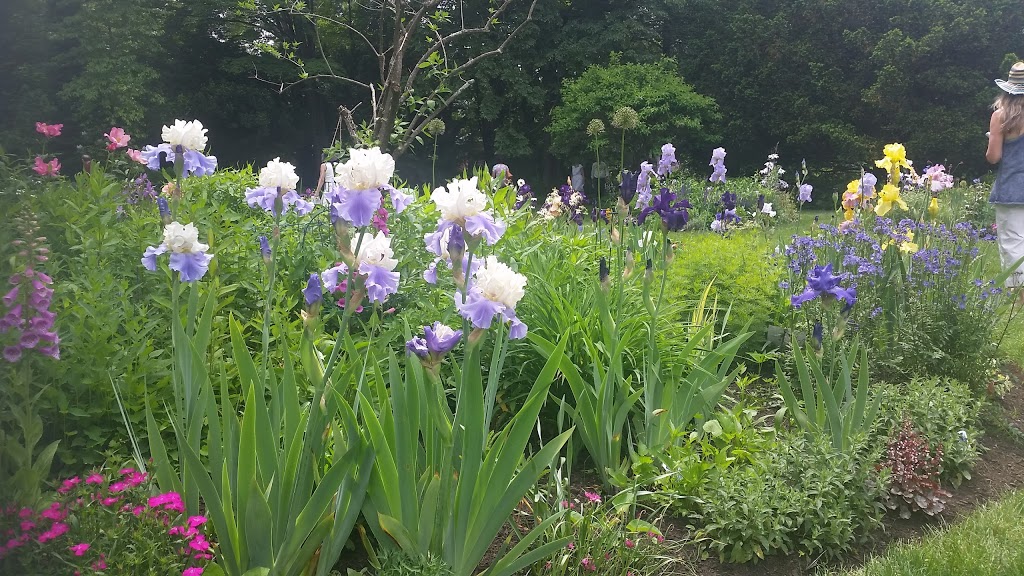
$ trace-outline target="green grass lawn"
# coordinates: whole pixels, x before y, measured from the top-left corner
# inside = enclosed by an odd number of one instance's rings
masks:
[[[997,502],[990,503],[978,509],[958,524],[946,530],[935,530],[927,535],[919,542],[897,544],[889,549],[884,555],[873,559],[860,569],[847,572],[826,572],[825,575],[868,576],[960,576],[1008,576],[1024,574],[1024,512],[1024,491],[1016,491]]]

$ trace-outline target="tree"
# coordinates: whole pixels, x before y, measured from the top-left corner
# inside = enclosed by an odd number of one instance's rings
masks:
[[[254,0],[248,0],[242,5],[260,21],[269,21],[283,14],[305,20],[311,27],[312,42],[301,43],[276,36],[268,27],[263,30],[270,36],[260,44],[262,49],[295,64],[299,69],[298,80],[274,80],[281,91],[313,79],[336,81],[362,90],[362,98],[369,96],[370,110],[360,114],[366,123],[368,139],[399,156],[421,139],[428,124],[465,92],[474,82],[464,74],[485,59],[500,54],[531,16],[537,0],[531,0],[524,18],[513,22],[502,22],[503,18],[517,0],[510,0],[446,3],[439,0],[383,0],[363,5],[330,1],[308,6],[303,2],[295,2],[286,7],[267,7]],[[356,121],[358,104],[342,103],[339,107],[341,124],[351,139],[362,140]],[[347,56],[357,56],[355,65],[341,66],[332,48],[347,48]],[[315,52],[317,62],[311,66],[302,55],[302,49]],[[342,38],[343,46],[324,42],[327,37]],[[485,38],[494,33],[502,39],[496,46]]]
[[[556,156],[567,159],[578,159],[587,154],[589,139],[586,134],[587,124],[594,119],[601,119],[610,130],[609,122],[616,109],[625,106],[633,108],[639,115],[639,125],[627,135],[629,146],[626,167],[648,158],[649,154],[666,142],[674,143],[680,152],[679,159],[709,154],[711,144],[717,144],[714,125],[720,118],[714,99],[698,94],[677,74],[678,64],[669,58],[652,64],[622,64],[614,53],[608,66],[591,66],[579,78],[565,81],[562,90],[562,103],[552,111],[552,121],[547,131],[552,135],[551,150]]]

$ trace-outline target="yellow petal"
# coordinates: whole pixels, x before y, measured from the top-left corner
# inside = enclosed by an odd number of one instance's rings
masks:
[[[875,208],[875,212],[880,218],[890,211],[892,202],[884,200],[881,200]]]

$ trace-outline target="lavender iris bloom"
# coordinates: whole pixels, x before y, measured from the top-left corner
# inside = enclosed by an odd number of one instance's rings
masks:
[[[413,354],[424,360],[429,357],[429,350],[427,347],[426,340],[421,337],[415,337],[406,342],[406,349],[408,353]]]
[[[871,173],[866,173],[861,177],[860,192],[862,198],[870,198],[874,196],[874,189],[877,183],[877,179],[875,175]]]
[[[843,301],[845,305],[843,311],[849,310],[856,303],[856,291],[854,287],[846,288],[838,286],[844,275],[833,276],[832,263],[823,266],[815,266],[807,275],[807,286],[803,293],[791,296],[791,302],[794,307],[799,309],[803,304],[816,298],[820,297],[824,300],[833,299]]]
[[[264,187],[247,189],[245,195],[245,199],[248,205],[254,208],[258,207],[273,214],[276,214],[276,204],[279,194],[278,188]],[[303,215],[307,214],[313,210],[313,204],[305,200],[294,190],[286,190],[280,197],[282,210],[286,212],[289,207],[293,207],[296,213]]]
[[[317,273],[311,273],[308,280],[306,288],[303,291],[304,298],[307,306],[310,307],[321,302],[322,300],[322,290],[320,278]]]
[[[810,202],[812,198],[811,195],[813,189],[812,185],[808,184],[799,184],[799,191],[798,200],[802,203]]]
[[[724,207],[727,211],[731,210],[735,211],[736,207],[737,199],[737,194],[726,191],[721,195],[721,201]]]
[[[269,259],[271,256],[271,249],[267,236],[261,235],[258,239],[259,241],[261,254],[264,259]]]
[[[383,198],[381,191],[377,188],[362,190],[349,190],[338,185],[334,194],[328,199],[331,203],[333,216],[346,220],[354,226],[359,227],[368,225],[381,205]]]
[[[200,176],[210,175],[215,172],[217,165],[217,160],[215,156],[207,156],[198,151],[191,150],[180,146],[173,146],[167,143],[163,143],[157,146],[146,145],[141,152],[141,157],[145,162],[148,168],[152,170],[160,170],[162,162],[161,154],[167,162],[173,162],[177,152],[181,154],[185,173]]]
[[[159,197],[157,200],[157,204],[159,213],[161,219],[170,218],[171,214],[167,199],[163,197]]]
[[[214,255],[201,252],[187,253],[172,252],[169,259],[169,269],[179,272],[180,279],[185,282],[193,282],[199,280],[204,276]]]
[[[657,172],[660,177],[664,177],[677,169],[678,163],[675,156],[675,148],[671,143],[667,143],[662,146],[662,155],[659,161]]]
[[[709,180],[710,182],[717,183],[725,183],[727,170],[724,164],[726,153],[725,149],[720,147],[714,150],[709,165],[713,168],[713,172]]]
[[[641,170],[637,180],[637,193],[636,208],[641,209],[648,207],[650,205],[652,197],[652,190],[650,182],[651,175],[654,174],[654,167],[648,162],[641,163]]]
[[[440,322],[434,322],[432,326],[424,326],[425,342],[428,351],[438,357],[448,353],[457,345],[462,336],[462,330],[454,330],[448,326]]]

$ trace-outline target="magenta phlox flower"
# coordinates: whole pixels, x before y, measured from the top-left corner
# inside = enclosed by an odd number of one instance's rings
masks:
[[[197,528],[207,522],[207,517],[200,515],[196,516],[190,516],[187,520],[187,525],[191,528]]]
[[[389,234],[390,232],[387,221],[389,213],[382,205],[375,213],[371,221],[372,226],[379,231],[385,234]]]
[[[51,125],[41,122],[36,122],[35,125],[37,132],[48,138],[56,137],[61,135],[63,124],[55,124]]]
[[[675,155],[676,149],[671,143],[667,143],[662,146],[662,155],[659,161],[657,171],[658,177],[663,177],[675,171],[678,167],[678,163]]]
[[[74,555],[79,557],[84,555],[86,551],[88,551],[91,544],[83,542],[75,545],[70,546],[69,548],[74,554]]]
[[[202,576],[204,568],[200,567],[192,567],[184,569],[182,576]]]
[[[89,475],[86,479],[86,484],[103,484],[105,480],[103,476],[97,473],[98,474],[93,474]]]
[[[38,536],[36,540],[40,543],[44,543],[58,538],[68,532],[69,528],[67,524],[60,522],[54,522],[49,529]]]
[[[80,477],[77,476],[64,480],[61,485],[56,491],[61,494],[65,494],[73,489],[75,485],[79,484],[81,482]]]
[[[112,127],[109,132],[104,134],[108,141],[107,150],[112,151],[120,148],[127,147],[129,141],[131,140],[131,136],[125,133],[124,129],[119,127]]]
[[[601,496],[597,493],[588,491],[584,491],[584,496],[589,502],[594,503],[600,503],[602,500]]]

